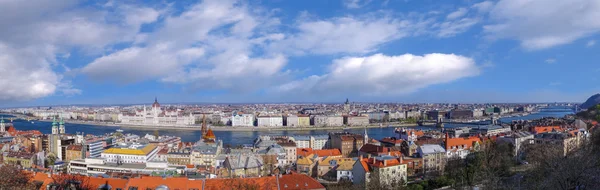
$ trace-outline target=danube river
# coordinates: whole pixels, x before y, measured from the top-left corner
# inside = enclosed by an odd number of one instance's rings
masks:
[[[346,131],[354,133],[364,133],[364,129],[350,129],[348,130],[321,130],[299,131],[232,131],[213,131],[219,140],[223,140],[223,144],[230,144],[234,145],[251,143],[260,135],[322,135],[331,132],[335,132]],[[83,132],[86,134],[100,135],[113,132],[117,129],[122,129],[126,133],[130,133],[142,136],[146,134],[153,134],[156,129],[147,129],[105,126],[78,124],[65,124],[66,133],[73,134],[77,132]],[[562,117],[567,114],[572,114],[572,111],[563,110],[555,111],[557,110],[543,111],[536,113],[521,117],[500,118],[500,122],[509,122],[513,120],[525,120],[536,119],[544,117]],[[34,121],[34,123],[23,120],[16,120],[13,124],[17,130],[38,130],[46,134],[51,132],[51,122]],[[201,131],[181,130],[172,129],[164,130],[159,130],[159,135],[179,136],[184,142],[193,142],[198,141],[201,135]],[[372,128],[366,129],[370,138],[380,139],[385,137],[394,136],[394,127]],[[420,127],[412,127],[425,130],[434,130],[438,128],[431,126],[424,126]],[[468,125],[445,124],[445,128],[459,127]]]

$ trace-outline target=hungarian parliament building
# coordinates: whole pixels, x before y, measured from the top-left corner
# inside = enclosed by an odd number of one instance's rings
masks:
[[[178,110],[162,110],[156,98],[151,109],[147,109],[145,105],[143,110],[136,110],[135,114],[119,114],[119,118],[122,124],[138,125],[173,126],[178,126],[191,125],[195,124],[195,118],[192,114],[186,115],[182,111]]]

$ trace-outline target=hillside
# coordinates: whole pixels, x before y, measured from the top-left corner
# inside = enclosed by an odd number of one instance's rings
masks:
[[[593,120],[600,121],[600,105],[596,105],[596,106],[589,107],[588,110],[577,113],[577,116],[582,119]]]
[[[586,109],[588,109],[599,104],[600,104],[600,94],[596,94],[592,96],[588,99],[588,100],[581,105],[581,108]]]

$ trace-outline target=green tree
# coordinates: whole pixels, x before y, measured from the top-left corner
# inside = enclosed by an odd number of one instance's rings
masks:
[[[154,136],[157,138],[159,138],[159,131],[158,130],[154,130]]]

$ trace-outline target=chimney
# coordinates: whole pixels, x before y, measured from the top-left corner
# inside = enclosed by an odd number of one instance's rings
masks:
[[[362,153],[359,157],[359,161],[362,161],[363,160],[363,156]]]
[[[387,160],[384,159],[383,162],[385,167],[386,165],[387,167]]]

